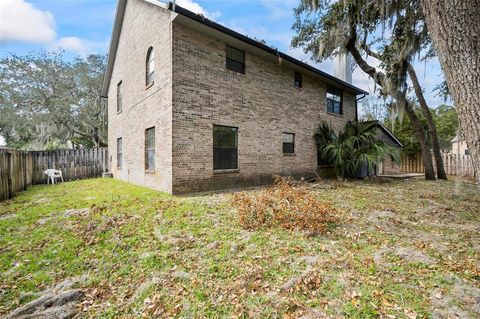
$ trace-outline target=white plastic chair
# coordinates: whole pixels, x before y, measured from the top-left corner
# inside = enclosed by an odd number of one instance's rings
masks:
[[[62,172],[59,170],[52,169],[48,169],[44,172],[47,176],[47,183],[48,185],[50,180],[53,183],[51,184],[55,184],[55,179],[56,179],[60,178],[62,182],[64,181],[63,178]]]

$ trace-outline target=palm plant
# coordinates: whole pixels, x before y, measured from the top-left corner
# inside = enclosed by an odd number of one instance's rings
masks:
[[[377,126],[377,122],[348,122],[343,130],[337,134],[325,123],[321,124],[315,135],[316,144],[319,152],[320,158],[326,162],[334,165],[337,177],[344,179],[348,177],[355,177],[362,165],[366,165],[370,171],[373,171],[376,165],[388,156],[391,156],[395,162],[399,163],[399,153],[397,149],[387,145],[378,137]]]

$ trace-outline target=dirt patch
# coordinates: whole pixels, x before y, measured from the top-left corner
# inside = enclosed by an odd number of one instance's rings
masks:
[[[8,214],[0,216],[0,221],[12,219],[16,217],[17,215],[14,213],[10,213],[12,214]]]
[[[98,205],[93,205],[89,208],[79,208],[65,210],[64,213],[63,213],[65,217],[74,217],[76,216],[81,217],[85,217],[91,215],[91,214],[100,213],[106,210],[107,208],[106,206],[102,205],[96,206]]]
[[[445,319],[456,318],[469,319],[478,318],[480,315],[480,289],[458,277],[453,277],[453,288],[449,291],[441,288],[437,288],[433,290],[430,296],[430,300],[432,307],[432,318],[437,319]]]
[[[396,233],[398,228],[396,224],[398,223],[398,222],[396,218],[395,219],[396,215],[394,212],[390,211],[374,211],[368,215],[367,220],[371,223],[375,225],[375,227],[381,230],[390,233]]]
[[[437,263],[434,259],[426,255],[420,251],[413,248],[403,247],[382,247],[374,253],[374,260],[376,264],[383,265],[389,265],[390,263],[385,260],[385,255],[389,254],[393,254],[401,257],[404,261],[412,263],[422,263],[430,265]]]
[[[63,212],[65,217],[80,216],[84,217],[89,215],[90,213],[90,208],[83,208],[79,209],[69,209]]]
[[[299,263],[304,261],[306,264],[306,268],[299,276],[295,277],[292,278],[283,285],[280,289],[282,291],[287,291],[291,289],[299,283],[304,279],[308,277],[313,271],[313,266],[315,265],[319,258],[318,256],[304,256],[306,257],[301,257],[297,262]]]
[[[154,230],[154,234],[157,239],[162,243],[171,245],[173,247],[177,250],[183,250],[191,248],[193,248],[197,240],[194,236],[187,234],[180,234],[172,236],[167,235],[163,235],[159,229],[158,228]]]
[[[38,204],[42,204],[50,202],[50,199],[46,198],[41,198],[37,200],[33,203]]]

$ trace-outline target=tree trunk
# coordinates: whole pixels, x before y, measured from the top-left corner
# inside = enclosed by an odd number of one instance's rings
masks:
[[[405,106],[405,111],[410,120],[412,126],[419,141],[421,149],[423,163],[425,171],[425,180],[435,180],[435,172],[433,167],[432,156],[429,148],[426,142],[425,133],[422,125],[410,103],[406,101]]]
[[[422,0],[422,5],[428,29],[438,56],[450,91],[457,110],[461,129],[465,137],[476,170],[477,181],[480,186],[480,37],[480,0]]]
[[[423,94],[418,78],[414,69],[410,63],[407,68],[408,73],[413,85],[415,93],[418,99],[423,116],[426,118],[427,122],[428,130],[431,141],[437,170],[437,174],[438,178],[443,180],[447,180],[447,176],[445,170],[440,147],[436,126],[433,120],[430,109],[428,106]]]

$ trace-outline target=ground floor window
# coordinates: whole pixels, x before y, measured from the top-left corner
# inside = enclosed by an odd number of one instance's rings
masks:
[[[145,168],[147,171],[151,171],[155,169],[155,127],[153,127],[145,130]]]
[[[238,128],[225,126],[213,125],[213,170],[228,169],[234,169],[238,168]]]
[[[121,170],[122,168],[122,161],[123,151],[122,138],[120,137],[118,138],[117,139],[117,169]]]
[[[286,154],[293,154],[294,152],[295,146],[294,148],[295,139],[295,135],[292,133],[283,133],[283,153]]]

